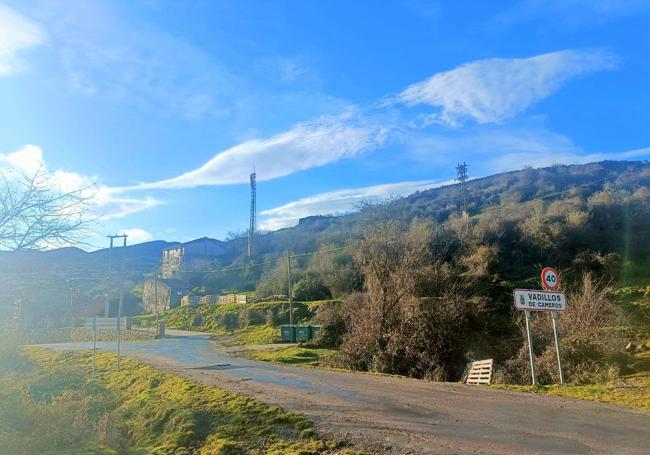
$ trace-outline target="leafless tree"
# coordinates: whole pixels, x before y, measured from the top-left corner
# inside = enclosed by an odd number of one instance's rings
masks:
[[[93,220],[86,216],[92,195],[88,194],[91,188],[87,187],[69,191],[65,191],[55,186],[46,170],[39,170],[32,175],[18,174],[14,172],[0,170],[0,249],[11,250],[19,250],[38,249],[83,244],[82,240]]]

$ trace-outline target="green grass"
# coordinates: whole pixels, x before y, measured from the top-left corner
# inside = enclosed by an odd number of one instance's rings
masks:
[[[5,358],[6,369],[0,371],[2,400],[0,404],[0,446],[14,454],[116,453],[133,454],[244,454],[252,453],[289,454],[353,453],[339,441],[325,441],[316,436],[311,422],[304,417],[235,393],[195,383],[171,374],[157,371],[141,363],[124,359],[121,372],[114,371],[115,357],[109,353],[99,353],[97,360],[97,382],[88,382],[92,356],[88,353],[55,353],[31,347],[27,356]]]
[[[261,302],[250,304],[202,305],[195,307],[180,307],[161,314],[160,319],[165,322],[167,328],[222,334],[228,334],[233,336],[233,342],[238,345],[267,344],[279,342],[279,324],[288,323],[287,302],[277,302]],[[314,314],[308,305],[300,302],[294,302],[294,317],[296,322],[300,323],[308,321]],[[146,326],[155,321],[155,315],[144,315],[134,318],[135,326],[139,325]],[[267,316],[270,311],[273,315],[274,326],[267,326]],[[313,302],[318,304],[323,302]]]
[[[567,385],[533,386],[507,385],[494,385],[490,387],[526,392],[546,394],[571,398],[601,402],[626,406],[632,408],[641,409],[646,411],[650,411],[650,375],[646,374],[643,375],[626,377],[624,382],[618,388],[617,384]]]
[[[280,337],[279,328],[274,326],[260,325],[254,325],[232,332],[234,344],[241,345],[245,345],[268,344],[280,342]]]
[[[250,325],[262,325],[266,323],[266,317],[269,312],[273,313],[275,325],[288,323],[288,312],[286,312],[288,302],[259,302],[250,304],[236,304],[202,305],[195,307],[179,307],[160,314],[160,318],[170,328],[218,333],[229,332],[244,328]],[[294,302],[294,319],[297,323],[306,321],[313,316],[307,305],[300,302]],[[155,315],[144,315],[134,318],[135,324],[149,324],[155,319]]]
[[[523,385],[510,385],[498,384],[489,386],[491,387],[512,390],[545,394],[614,404],[650,411],[650,351],[638,353],[634,356],[635,360],[633,367],[637,372],[629,375],[625,375],[606,384],[597,384],[575,385],[571,384],[542,386]]]
[[[283,364],[294,365],[301,365],[318,366],[326,358],[336,353],[336,350],[320,348],[310,348],[295,346],[289,346],[285,348],[272,349],[261,351],[257,351],[250,353],[250,357],[256,360],[269,361]]]

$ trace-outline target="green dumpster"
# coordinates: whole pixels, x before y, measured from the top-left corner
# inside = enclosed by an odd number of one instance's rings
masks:
[[[299,341],[308,341],[310,338],[311,331],[309,326],[296,326],[295,331],[296,329],[296,340]]]
[[[284,342],[295,342],[296,340],[296,327],[293,325],[282,325],[280,326],[281,336],[281,341]]]
[[[321,330],[322,326],[320,325],[313,325],[311,326],[310,327],[310,333],[311,339],[316,339],[318,336]]]

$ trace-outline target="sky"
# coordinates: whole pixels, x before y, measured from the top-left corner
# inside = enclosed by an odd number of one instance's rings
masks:
[[[467,161],[471,178],[529,166],[593,162],[606,159],[650,159],[650,0],[529,0],[488,2],[403,0],[254,1],[62,0],[0,0],[0,167],[26,173],[46,168],[54,185],[63,190],[90,187],[97,232],[88,239],[90,249],[105,246],[107,234],[127,232],[130,244],[156,239],[183,241],[206,236],[220,239],[248,228],[250,173],[255,170],[258,182],[258,225],[265,231],[295,225],[302,216],[348,213],[362,202],[404,195],[454,181],[456,163]]]

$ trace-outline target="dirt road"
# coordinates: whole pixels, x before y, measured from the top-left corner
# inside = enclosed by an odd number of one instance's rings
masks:
[[[173,336],[157,341],[124,344],[122,350],[125,356],[143,361],[159,369],[172,372],[191,379],[248,395],[269,403],[302,413],[314,421],[321,432],[341,435],[370,447],[373,451],[399,454],[414,453],[440,454],[477,453],[520,454],[526,453],[563,454],[650,454],[650,414],[604,404],[554,397],[494,390],[451,383],[431,383],[409,379],[284,366],[229,356],[204,334],[169,331]],[[88,349],[88,344],[51,345],[51,349],[64,350]],[[114,343],[100,344],[100,349],[114,350]]]

